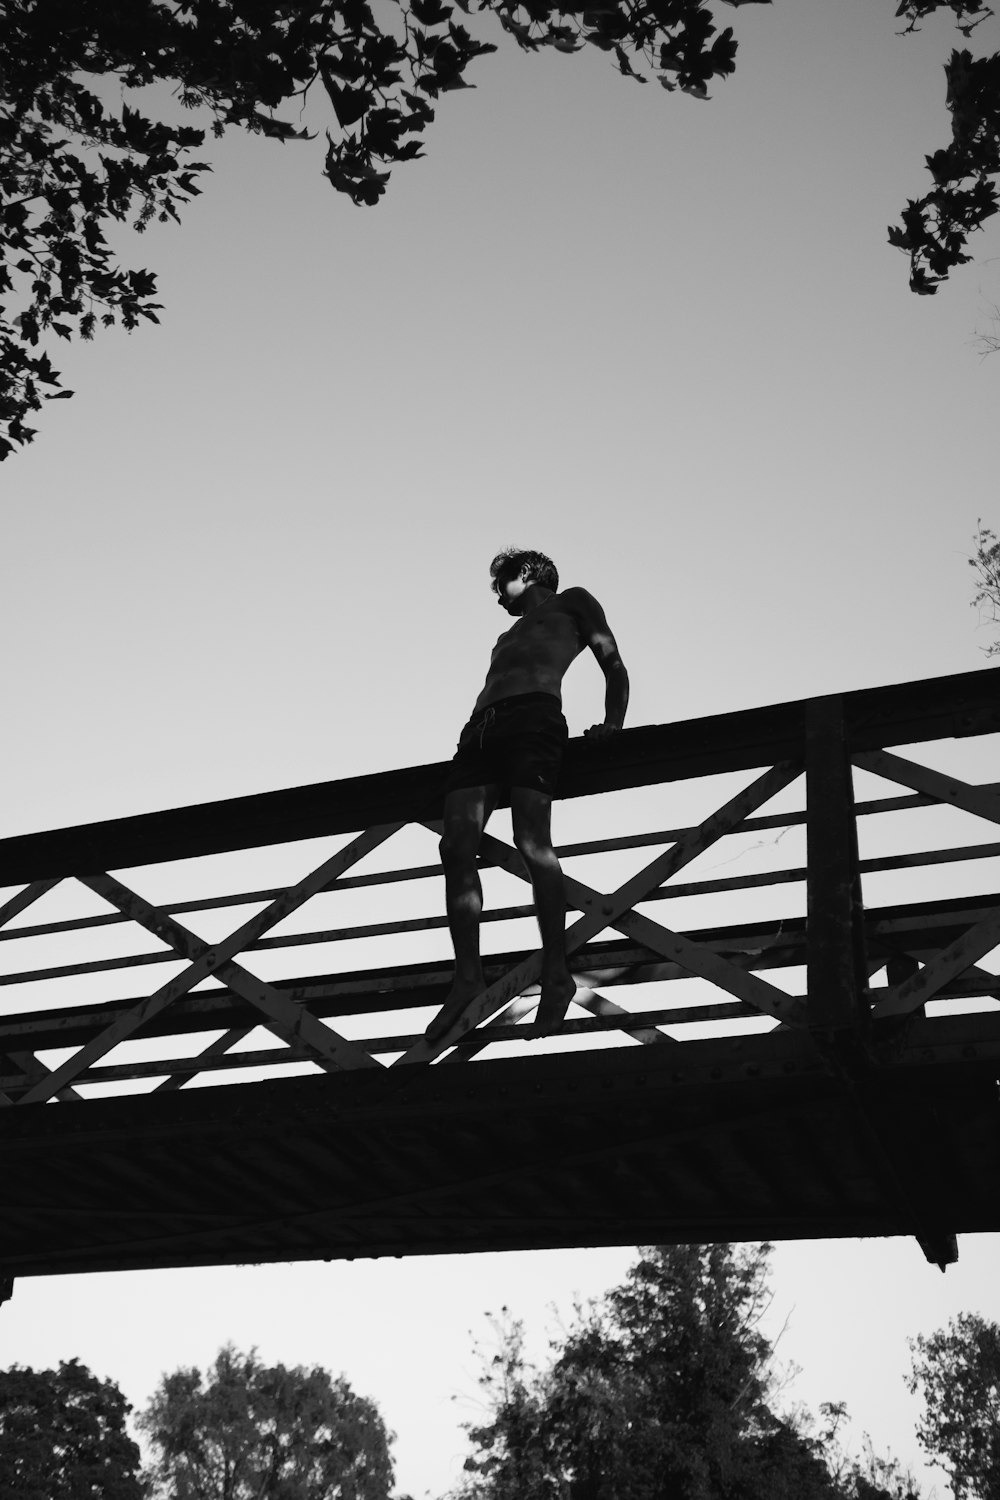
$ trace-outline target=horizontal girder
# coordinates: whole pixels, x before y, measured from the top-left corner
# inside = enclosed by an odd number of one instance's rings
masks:
[[[807,1035],[784,1031],[761,1037],[477,1064],[474,1088],[466,1068],[415,1070],[404,1088],[390,1089],[386,1072],[295,1079],[7,1114],[4,1121],[5,1210],[0,1228],[0,1276],[168,1266],[601,1244],[905,1234],[933,1243],[945,1234],[999,1229],[996,1077],[1000,1048],[1000,1015],[918,1021],[868,1091],[869,1123]],[[883,1155],[872,1151],[869,1128],[879,1131]]]

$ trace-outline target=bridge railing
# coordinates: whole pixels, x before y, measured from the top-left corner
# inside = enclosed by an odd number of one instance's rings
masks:
[[[556,824],[585,835],[560,842],[570,908],[566,939],[579,991],[564,1025],[540,1049],[683,1044],[688,1039],[796,1028],[821,1038],[852,1037],[862,1046],[930,1007],[995,1006],[1000,987],[988,957],[1000,942],[999,787],[991,778],[1000,713],[1000,669],[622,732],[611,742],[572,741]],[[485,989],[444,1045],[430,1047],[422,1032],[448,989],[450,962],[437,845],[443,763],[0,841],[0,1105],[17,1105],[177,1088],[307,1071],[337,1071],[525,1053],[525,1026],[537,1007],[540,957],[527,876],[501,813],[483,843]]]

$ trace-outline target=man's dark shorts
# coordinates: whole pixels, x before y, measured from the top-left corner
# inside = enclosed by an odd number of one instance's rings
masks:
[[[530,692],[499,700],[476,712],[462,730],[446,786],[446,792],[473,786],[496,784],[506,787],[526,787],[553,795],[569,733],[559,699],[550,693]]]

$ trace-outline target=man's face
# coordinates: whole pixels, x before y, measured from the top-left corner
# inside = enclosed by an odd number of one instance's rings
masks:
[[[523,597],[530,584],[520,573],[511,577],[501,578],[498,596],[498,603],[510,614],[516,616],[520,615],[523,609]]]

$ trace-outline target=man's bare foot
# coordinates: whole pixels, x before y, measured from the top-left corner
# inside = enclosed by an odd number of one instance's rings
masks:
[[[473,1000],[487,988],[485,979],[481,974],[478,979],[470,981],[455,980],[440,1010],[425,1030],[425,1038],[434,1045],[452,1030]]]
[[[525,1031],[526,1036],[536,1038],[549,1036],[557,1029],[564,1019],[577,988],[575,981],[570,974],[565,973],[550,980],[543,979],[539,1005],[535,1020]]]

